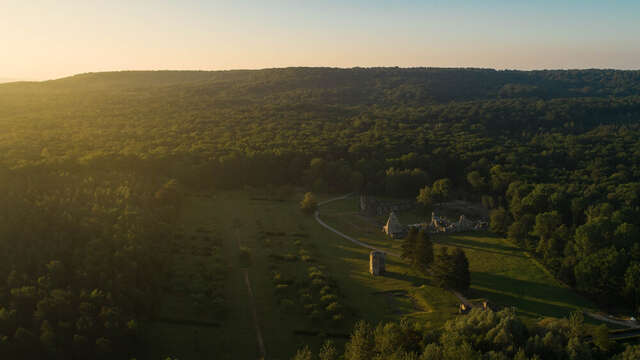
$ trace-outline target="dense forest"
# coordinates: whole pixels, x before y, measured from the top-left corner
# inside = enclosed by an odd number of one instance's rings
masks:
[[[404,321],[397,323],[381,323],[375,326],[362,322],[357,323],[343,351],[338,351],[330,340],[325,343],[316,355],[306,347],[299,350],[292,360],[336,360],[341,358],[348,360],[384,359],[389,360],[517,360],[566,359],[574,360],[597,359],[631,360],[640,357],[640,345],[624,347],[609,340],[606,326],[602,325],[590,335],[586,334],[583,315],[579,312],[573,313],[566,319],[544,319],[534,326],[528,326],[517,317],[514,309],[505,309],[498,312],[474,309],[468,315],[448,321],[443,328],[436,332],[424,330],[420,324]],[[591,341],[583,341],[588,337]]]
[[[548,71],[498,71],[485,69],[293,68],[252,71],[194,72],[127,72],[84,74],[58,80],[34,83],[20,82],[0,85],[0,332],[0,355],[83,359],[87,353],[110,357],[139,356],[136,321],[153,316],[153,303],[164,279],[162,259],[180,201],[180,189],[225,189],[249,186],[299,187],[321,193],[358,192],[408,198],[434,193],[438,202],[453,198],[480,201],[491,210],[491,229],[535,254],[556,277],[603,305],[638,314],[640,301],[640,88],[640,71],[592,70]],[[524,336],[507,354],[532,356]],[[451,191],[440,191],[445,182]]]

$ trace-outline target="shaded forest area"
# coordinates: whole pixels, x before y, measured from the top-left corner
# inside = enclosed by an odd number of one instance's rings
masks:
[[[251,71],[197,72],[129,72],[86,74],[43,83],[12,83],[0,85],[0,321],[0,353],[84,358],[87,353],[136,356],[136,321],[153,316],[153,304],[163,280],[163,250],[180,202],[180,190],[269,186],[283,192],[296,185],[320,193],[358,191],[396,197],[416,197],[420,189],[447,178],[452,187],[449,196],[482,202],[492,210],[491,227],[517,244],[534,252],[555,276],[604,305],[638,313],[640,273],[640,71],[588,70],[564,71],[498,71],[482,69],[360,69],[292,68]]]

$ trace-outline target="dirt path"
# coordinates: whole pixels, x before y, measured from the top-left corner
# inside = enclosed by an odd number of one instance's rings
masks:
[[[318,223],[322,226],[334,233],[347,240],[359,246],[367,248],[373,250],[384,252],[389,255],[397,258],[401,258],[399,254],[382,250],[368,244],[362,242],[343,233],[327,224],[319,218],[319,210],[316,210],[315,214],[315,218]],[[452,294],[458,298],[460,302],[464,304],[468,307],[472,307],[471,302],[465,297],[457,291],[450,290]],[[331,202],[346,199],[354,193],[350,193],[343,196],[330,199],[319,203],[318,207],[325,205]]]
[[[255,301],[250,281],[248,271],[247,269],[243,269],[244,278],[247,288],[249,297],[249,301],[256,333],[257,340],[260,353],[260,359],[266,359],[266,353],[263,339],[261,330],[259,324],[256,307]]]
[[[400,257],[399,254],[385,251],[355,239],[341,232],[322,221],[319,216],[319,212],[316,210],[315,217],[316,221],[321,225],[327,229],[340,236],[346,239],[359,246],[367,248],[373,250],[384,252],[391,256]]]
[[[246,269],[242,269],[244,281],[246,285],[250,309],[256,334],[257,341],[260,354],[260,359],[266,359],[266,352],[263,338],[258,319],[255,299],[251,285],[248,269],[244,268]],[[240,249],[240,239],[238,235],[238,230],[236,227],[234,234],[236,239],[236,243],[237,251],[241,250]]]
[[[606,322],[617,325],[632,328],[639,328],[640,330],[640,325],[631,321],[627,321],[619,320],[612,319],[606,316],[590,312],[585,312],[586,315],[600,321]]]

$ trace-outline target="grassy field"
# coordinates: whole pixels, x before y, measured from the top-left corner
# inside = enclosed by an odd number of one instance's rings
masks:
[[[469,296],[472,299],[487,299],[492,303],[502,306],[515,306],[526,321],[530,321],[543,317],[565,317],[572,311],[578,309],[592,309],[594,305],[559,282],[522,250],[512,245],[502,238],[484,232],[478,233],[436,235],[433,239],[436,246],[460,247],[465,250],[470,262],[471,278],[471,288]],[[357,214],[357,198],[350,198],[328,204],[322,211],[326,222],[347,234],[367,243],[399,253],[401,241],[392,241],[387,239],[380,229],[385,219],[381,217],[370,219]],[[424,216],[415,212],[398,213],[400,222],[407,223],[415,222]]]
[[[238,257],[240,248],[247,249],[251,256],[250,266],[246,269],[254,297],[255,307],[267,357],[271,359],[288,359],[305,343],[316,349],[329,337],[341,348],[356,321],[361,318],[373,323],[404,318],[413,319],[435,327],[456,316],[458,301],[451,293],[431,285],[430,280],[419,275],[398,259],[387,256],[387,275],[373,278],[368,272],[368,250],[345,240],[319,225],[312,216],[302,214],[298,208],[299,194],[286,201],[267,200],[252,190],[191,195],[186,199],[180,220],[181,234],[174,242],[172,290],[164,298],[160,320],[149,325],[149,335],[159,347],[152,349],[153,358],[172,356],[182,359],[217,359],[258,358],[260,354],[244,272],[245,268]],[[483,232],[434,236],[435,246],[456,246],[464,249],[470,261],[472,283],[469,298],[486,299],[497,305],[516,307],[520,315],[528,322],[544,317],[564,317],[572,310],[594,306],[558,282],[524,253],[501,238]],[[362,241],[391,252],[400,253],[401,241],[391,241],[379,230],[385,218],[366,218],[357,213],[357,199],[353,197],[327,204],[320,209],[324,221],[343,232]],[[318,290],[311,285],[313,271],[321,274],[326,288],[341,310],[329,314]],[[224,307],[203,305],[199,291],[218,287],[224,298]],[[417,213],[400,213],[400,221],[407,223],[420,218]],[[225,274],[221,281],[212,278],[211,273]],[[338,321],[330,319],[334,314],[341,315]],[[210,252],[203,257],[203,249]]]
[[[175,292],[165,296],[161,317],[185,322],[155,322],[148,328],[152,341],[162,345],[152,351],[153,357],[172,356],[182,359],[246,359],[260,356],[242,265],[238,259],[239,247],[247,248],[251,255],[251,265],[248,269],[258,319],[268,359],[289,359],[299,347],[308,344],[317,349],[326,338],[332,338],[338,347],[342,347],[356,320],[364,319],[373,323],[405,317],[425,321],[437,327],[457,313],[457,299],[447,292],[430,285],[428,280],[418,276],[400,260],[387,258],[387,277],[371,277],[368,272],[368,250],[344,240],[319,225],[312,216],[303,215],[298,208],[299,194],[287,201],[272,201],[248,191],[192,195],[187,198],[181,218],[182,236],[176,240],[177,250],[173,256],[172,268],[177,282],[182,281],[192,287],[204,286],[197,273],[220,262],[226,274],[222,291],[224,295],[224,315],[211,309],[203,308],[186,292]],[[318,290],[309,287],[311,268],[323,274],[339,304],[341,320],[327,320],[326,316],[314,317],[304,310],[310,307],[325,315],[325,304],[319,299]],[[221,241],[220,256],[203,257],[194,255],[192,249],[205,246],[207,237]],[[301,304],[306,291],[312,298]],[[330,211],[339,210],[343,204],[339,203]],[[219,323],[217,327],[206,322]]]
[[[455,246],[463,249],[469,259],[471,272],[471,297],[487,298],[494,303],[505,306],[515,306],[521,315],[532,318],[547,317],[565,317],[572,311],[580,309],[588,309],[593,308],[593,304],[563,285],[549,274],[522,250],[510,244],[500,237],[484,233],[440,235],[434,237],[434,242],[441,246]]]

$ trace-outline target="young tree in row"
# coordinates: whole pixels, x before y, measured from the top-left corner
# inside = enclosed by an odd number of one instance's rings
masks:
[[[300,207],[303,212],[308,214],[312,214],[317,210],[318,204],[316,198],[314,194],[310,192],[306,192],[303,199],[300,203]]]

